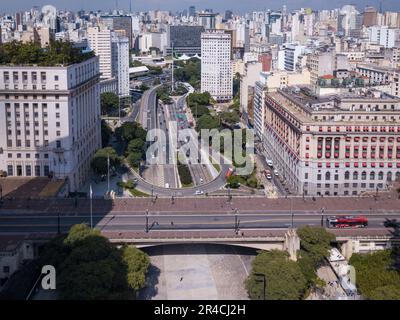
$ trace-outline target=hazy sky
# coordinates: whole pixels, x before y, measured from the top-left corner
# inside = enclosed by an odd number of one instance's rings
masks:
[[[337,0],[333,1],[315,0],[217,0],[132,0],[132,11],[161,10],[169,10],[173,12],[186,9],[191,5],[195,5],[197,10],[208,8],[214,9],[214,12],[223,12],[227,9],[231,9],[236,13],[250,12],[254,10],[271,9],[276,9],[281,8],[284,3],[290,9],[294,9],[304,7],[311,7],[315,9],[327,9],[336,8],[346,4],[355,4],[359,9],[363,9],[366,5],[372,5],[379,8],[379,0]],[[55,6],[59,9],[64,9],[77,10],[81,9],[90,10],[95,10],[99,9],[104,10],[115,9],[117,1],[120,9],[129,9],[129,0],[0,0],[0,13],[12,13],[18,10],[26,10],[35,5],[40,6],[47,4],[51,4]],[[390,11],[400,11],[400,0],[383,0],[383,10]]]

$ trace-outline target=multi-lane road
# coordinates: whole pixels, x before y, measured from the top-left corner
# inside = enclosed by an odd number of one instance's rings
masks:
[[[173,164],[161,164],[164,185],[160,186],[146,181],[140,175],[133,171],[131,173],[131,177],[137,179],[137,189],[146,193],[161,196],[191,196],[195,195],[201,184],[201,191],[208,193],[218,190],[226,184],[225,175],[230,165],[224,164],[220,165],[221,169],[220,173],[216,176],[214,180],[208,182],[207,169],[201,164],[196,164],[202,168],[191,168],[195,179],[195,187],[189,188],[179,188],[176,166]],[[158,128],[164,131],[168,137],[169,129],[167,125],[170,115],[166,115],[163,109],[158,106],[156,92],[159,86],[155,86],[144,93],[142,97],[139,115],[139,121],[143,126],[147,130]],[[178,109],[183,108],[184,102],[184,97],[181,97],[176,104],[171,107],[172,120],[177,116]],[[168,140],[162,152],[166,152],[167,160],[171,151],[172,152],[170,144]],[[156,166],[152,170],[156,172]]]
[[[182,230],[187,231],[210,230],[262,230],[295,228],[306,225],[319,226],[326,226],[326,219],[329,215],[322,215],[305,211],[292,214],[288,213],[255,213],[243,214],[232,212],[213,214],[123,214],[93,215],[93,225],[100,230],[106,232],[145,231],[146,225],[151,233],[152,230],[163,231],[175,231]],[[0,234],[20,234],[43,233],[53,233],[58,231],[60,225],[60,232],[67,232],[72,225],[80,223],[86,223],[90,225],[90,213],[82,213],[75,215],[62,215],[46,214],[24,215],[22,214],[0,215]],[[367,229],[384,229],[385,218],[396,219],[400,219],[400,213],[394,213],[383,215],[377,214],[367,215],[369,223]]]

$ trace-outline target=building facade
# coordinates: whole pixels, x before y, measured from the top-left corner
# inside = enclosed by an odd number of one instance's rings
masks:
[[[357,195],[366,191],[375,192],[388,188],[394,180],[400,178],[400,99],[377,92],[370,92],[366,94],[345,94],[321,98],[312,96],[310,88],[288,88],[272,93],[268,93],[265,98],[264,124],[262,141],[265,151],[288,184],[297,194],[338,196]]]
[[[118,83],[118,88],[117,93],[120,97],[124,97],[129,96],[129,41],[127,37],[114,36],[112,39],[112,75],[117,79]]]
[[[75,191],[85,182],[89,173],[91,160],[96,150],[101,147],[101,132],[99,78],[99,57],[93,57],[82,62],[67,66],[42,67],[36,66],[0,66],[0,170],[6,171],[8,176],[25,177],[46,176],[68,180],[70,191]]]
[[[216,101],[230,101],[233,96],[233,77],[232,54],[232,37],[231,33],[227,33],[223,30],[210,30],[201,34],[201,92],[209,92]]]
[[[107,29],[101,29],[98,27],[89,27],[87,32],[89,48],[93,50],[98,57],[99,55],[99,66],[102,79],[108,79],[112,77],[112,56],[111,35],[111,31]]]

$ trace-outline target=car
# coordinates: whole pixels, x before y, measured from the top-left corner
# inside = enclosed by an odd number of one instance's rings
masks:
[[[273,161],[269,159],[267,161],[267,165],[271,167],[273,167]]]
[[[165,183],[165,188],[170,188],[170,187],[169,183]]]
[[[203,178],[200,178],[200,183],[203,183],[204,179],[203,181]]]
[[[278,177],[279,175],[278,171],[276,170],[274,170],[274,175]]]
[[[201,190],[196,190],[195,195],[201,195],[205,193]]]
[[[272,178],[272,175],[270,174],[266,174],[266,178],[269,180],[273,179]]]

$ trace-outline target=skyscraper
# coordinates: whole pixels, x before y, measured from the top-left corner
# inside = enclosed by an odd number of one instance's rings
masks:
[[[117,35],[113,35],[112,40],[112,75],[117,78],[118,84],[118,96],[123,97],[129,96],[129,41],[127,37],[122,37]]]
[[[215,13],[203,12],[198,14],[199,19],[200,23],[206,30],[209,29],[215,29],[216,25],[216,18],[215,20],[216,15]]]
[[[195,6],[190,6],[189,9],[189,17],[194,17],[196,14],[196,10]]]
[[[90,48],[94,51],[97,56],[99,56],[99,63],[100,67],[101,79],[107,79],[112,77],[112,68],[111,45],[111,31],[107,29],[100,29],[100,27],[89,27],[87,32],[88,38],[88,44]]]
[[[224,31],[225,30],[209,30],[201,34],[201,41],[201,92],[209,92],[216,101],[228,101],[232,99],[233,93],[233,70],[231,53],[232,51],[232,34]]]

